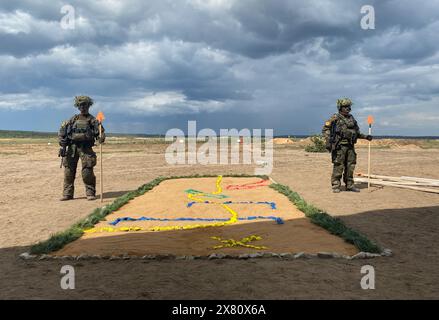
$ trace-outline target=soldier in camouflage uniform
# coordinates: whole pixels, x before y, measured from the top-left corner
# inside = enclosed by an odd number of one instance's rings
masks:
[[[332,188],[334,193],[339,193],[341,190],[341,181],[342,176],[346,186],[346,191],[360,192],[354,185],[354,181],[353,177],[357,156],[354,146],[358,139],[363,139],[372,140],[372,136],[362,134],[355,119],[350,113],[352,104],[351,100],[347,98],[337,99],[337,107],[339,112],[335,114],[327,121],[323,127],[322,133],[326,141],[326,149],[332,153],[333,172],[331,179]]]
[[[75,106],[80,110],[80,114],[75,115],[69,120],[63,122],[59,131],[59,143],[61,147],[60,154],[63,158],[62,163],[65,168],[64,174],[63,197],[59,200],[64,201],[73,199],[74,193],[74,184],[79,157],[81,159],[82,167],[82,178],[85,185],[87,200],[96,200],[96,178],[92,169],[96,165],[97,159],[96,155],[92,148],[95,144],[95,140],[102,144],[105,140],[105,134],[102,126],[102,136],[99,136],[99,123],[96,118],[89,114],[89,109],[93,102],[92,98],[85,96],[76,96],[74,102]]]

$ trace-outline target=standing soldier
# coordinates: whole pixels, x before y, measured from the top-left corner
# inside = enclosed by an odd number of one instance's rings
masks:
[[[102,127],[102,135],[99,137],[99,123],[93,116],[89,114],[89,109],[93,104],[93,100],[87,96],[75,96],[74,105],[79,109],[80,114],[75,115],[69,120],[63,122],[59,131],[59,143],[61,147],[59,156],[62,156],[62,163],[65,168],[64,174],[63,197],[59,200],[64,201],[73,199],[74,193],[74,183],[78,161],[81,157],[82,169],[82,178],[85,185],[87,200],[96,200],[96,178],[94,174],[93,169],[97,161],[96,155],[92,148],[97,140],[102,144],[105,140],[105,134]]]
[[[361,134],[356,119],[350,114],[352,102],[349,98],[337,99],[337,107],[339,112],[335,114],[327,121],[323,127],[322,133],[326,141],[326,149],[332,153],[333,172],[331,179],[332,189],[335,194],[341,191],[341,181],[342,176],[346,186],[346,191],[360,192],[354,185],[354,181],[353,177],[357,156],[354,146],[358,139],[363,139],[372,140],[372,136]]]

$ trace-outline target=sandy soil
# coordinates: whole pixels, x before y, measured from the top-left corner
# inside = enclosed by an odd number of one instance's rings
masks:
[[[102,204],[85,200],[82,182],[78,178],[76,200],[60,203],[62,177],[56,145],[0,144],[0,211],[4,220],[0,237],[1,299],[29,298],[76,299],[92,298],[109,299],[254,299],[341,298],[367,299],[390,298],[439,298],[439,244],[439,206],[438,195],[387,187],[374,189],[370,192],[332,194],[329,185],[331,166],[329,154],[309,154],[286,145],[276,146],[274,168],[272,176],[277,182],[287,185],[299,193],[309,202],[340,218],[347,224],[394,252],[394,256],[362,261],[331,260],[321,259],[283,261],[278,259],[195,261],[88,261],[68,262],[76,268],[76,290],[65,291],[60,288],[60,268],[66,261],[22,261],[17,255],[28,250],[28,246],[66,228]],[[248,173],[253,175],[253,166],[236,165],[224,166],[167,166],[163,153],[166,146],[158,144],[132,145],[106,146],[104,159],[106,179],[105,203],[109,203],[115,198],[160,175]],[[438,149],[420,150],[379,149],[373,151],[372,171],[377,174],[427,177],[439,179],[438,161],[439,153]],[[374,265],[376,272],[376,290],[363,291],[360,286],[361,268],[365,264]],[[365,172],[367,167],[367,150],[359,149],[358,171]]]
[[[187,203],[191,202],[184,190],[193,189],[208,193],[216,192],[216,178],[179,179],[166,180],[152,190],[132,200],[127,204],[107,217],[106,221],[102,221],[95,226],[98,232],[84,234],[81,238],[69,244],[57,252],[58,256],[78,256],[82,254],[107,256],[124,254],[141,256],[162,254],[207,256],[213,253],[221,253],[236,256],[243,253],[266,252],[284,253],[289,252],[300,253],[334,252],[345,255],[352,255],[359,252],[356,248],[312,223],[283,195],[267,186],[241,190],[227,190],[226,186],[247,184],[261,181],[256,178],[238,178],[224,177],[220,185],[223,189],[220,195],[227,195],[229,198],[219,199],[197,196],[198,199],[214,202],[209,204],[197,203],[188,208]],[[167,221],[138,221],[120,222],[116,227],[140,227],[145,230],[129,232],[100,232],[98,231],[110,227],[109,222],[125,217],[139,218],[146,217],[173,219],[182,217],[191,218],[231,218],[231,213],[220,205],[225,201],[241,202],[252,201],[274,202],[276,209],[266,205],[244,204],[227,204],[227,207],[236,212],[238,217],[261,216],[276,216],[283,220],[283,225],[271,220],[238,221],[228,225],[173,231],[147,231],[155,227],[199,225],[208,225],[215,222]],[[243,246],[213,249],[214,246],[221,245],[220,241],[210,238],[215,237],[238,240],[252,235],[261,236],[261,240],[250,242],[251,245],[268,247],[266,249],[248,248]]]

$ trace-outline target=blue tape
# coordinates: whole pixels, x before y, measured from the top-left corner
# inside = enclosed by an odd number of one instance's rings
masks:
[[[203,221],[207,222],[224,221],[228,221],[228,218],[190,218],[184,217],[171,219],[165,218],[161,218],[145,217],[143,216],[139,218],[124,217],[120,218],[108,223],[111,225],[116,226],[118,223],[126,221]],[[274,220],[278,224],[285,224],[281,217],[267,216],[250,216],[248,217],[238,218],[238,220],[248,220],[265,219]]]

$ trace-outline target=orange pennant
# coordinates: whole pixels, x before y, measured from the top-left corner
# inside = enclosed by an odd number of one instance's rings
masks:
[[[367,119],[368,124],[370,125],[374,123],[374,119],[372,115],[369,115]]]
[[[100,111],[97,115],[96,118],[101,124],[105,118],[103,112]]]

